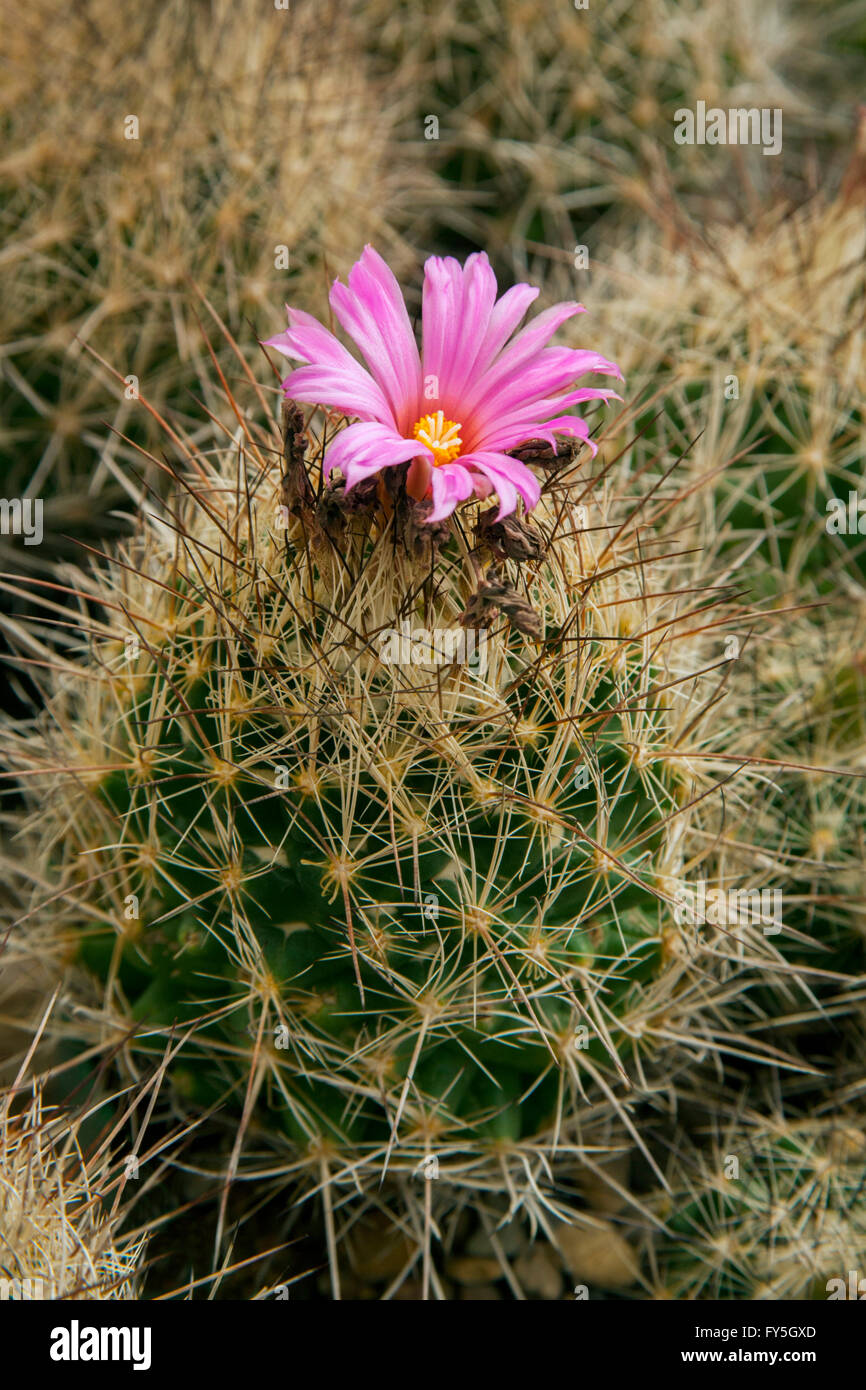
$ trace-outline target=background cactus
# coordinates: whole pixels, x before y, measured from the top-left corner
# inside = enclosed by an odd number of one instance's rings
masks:
[[[426,76],[418,88],[417,125],[426,155],[455,187],[452,234],[488,250],[502,270],[519,279],[539,276],[537,258],[553,257],[565,270],[572,267],[576,243],[586,245],[593,264],[606,258],[612,239],[682,196],[703,220],[742,219],[771,192],[801,198],[814,190],[816,156],[826,162],[850,137],[853,107],[860,98],[858,67],[866,40],[866,11],[862,5],[770,3],[760,7],[723,0],[657,0],[639,7],[623,2],[596,6],[563,0],[540,11],[530,0],[474,0],[469,6],[456,0],[407,0],[382,6],[374,43],[394,61],[416,63]],[[712,106],[781,109],[785,125],[781,152],[766,158],[758,148],[676,144],[673,114],[682,107],[694,111],[698,100]]]
[[[860,326],[863,298],[863,129],[838,194],[821,193],[801,207],[771,206],[743,228],[693,223],[681,205],[667,208],[592,277],[584,296],[607,325],[606,348],[623,364],[629,380],[654,393],[633,443],[623,438],[624,457],[657,477],[671,451],[688,450],[682,466],[700,488],[720,566],[728,560],[766,619],[730,665],[730,694],[767,782],[741,823],[727,830],[721,855],[749,856],[782,887],[791,952],[831,972],[818,989],[822,1004],[782,1032],[799,1056],[799,1067],[777,1077],[758,1102],[739,1076],[727,1092],[681,1090],[690,1135],[665,1136],[673,1195],[640,1187],[644,1291],[658,1297],[827,1298],[827,1281],[863,1265],[862,1231],[856,1219],[862,1163],[856,1095],[861,1068],[845,1020],[856,1018],[856,992],[833,972],[863,979],[863,780],[864,758],[863,541],[858,532],[828,530],[828,499],[862,495],[864,361]],[[723,1173],[725,1153],[737,1154],[749,1178],[731,1182]],[[553,268],[550,293],[562,293],[564,276]],[[648,1212],[669,1225],[661,1237]],[[704,1140],[694,1114],[696,1103],[703,1112]],[[840,1077],[838,1097],[827,1085]]]
[[[772,859],[777,835],[793,899],[819,893],[812,911],[848,923],[852,944],[863,935],[858,876],[862,874],[862,773],[864,769],[863,535],[828,530],[830,499],[862,495],[863,401],[866,373],[860,324],[864,291],[863,130],[838,195],[821,194],[800,209],[770,208],[749,228],[695,227],[680,209],[654,231],[646,229],[587,286],[588,304],[606,323],[605,347],[621,361],[631,383],[652,395],[633,442],[621,438],[628,464],[658,477],[670,452],[685,452],[683,466],[701,487],[707,522],[722,564],[731,563],[754,603],[777,614],[743,649],[730,678],[751,732],[753,756],[767,759],[768,801],[787,823],[756,831]],[[755,707],[774,709],[771,721],[754,720]],[[551,294],[563,291],[563,280],[552,271]]]
[[[785,1300],[811,1298],[824,1299],[834,1290],[829,1281],[842,1279],[848,1297],[849,1271],[862,1271],[866,1252],[866,1235],[861,1202],[865,1140],[859,1111],[807,1119],[782,1114],[769,1108],[716,1126],[717,1132],[708,1150],[683,1163],[682,1152],[667,1169],[673,1194],[661,1193],[656,1199],[656,1212],[664,1214],[668,1233],[660,1239],[656,1231],[651,1258],[657,1296]]]
[[[644,462],[664,448],[686,453],[698,474],[716,467],[720,457],[729,460],[713,491],[718,536],[734,544],[753,543],[760,566],[750,558],[750,570],[765,592],[795,600],[850,595],[863,584],[863,535],[827,532],[829,497],[847,498],[860,485],[864,427],[862,406],[866,377],[860,320],[864,290],[866,126],[863,122],[840,191],[823,191],[796,209],[785,203],[766,204],[758,216],[734,228],[722,222],[698,225],[680,204],[664,208],[655,225],[647,223],[581,284],[581,296],[606,325],[608,340],[634,386],[656,393],[634,446]],[[548,291],[554,295],[574,289],[574,275],[551,264]]]

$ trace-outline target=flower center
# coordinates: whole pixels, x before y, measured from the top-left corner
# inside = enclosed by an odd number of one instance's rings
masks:
[[[412,430],[413,435],[434,454],[434,466],[440,466],[451,461],[461,453],[462,441],[459,432],[461,428],[460,423],[445,419],[443,410],[439,410],[434,414],[428,414],[417,421]]]

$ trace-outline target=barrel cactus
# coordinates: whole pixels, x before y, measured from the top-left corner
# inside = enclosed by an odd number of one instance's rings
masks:
[[[725,828],[743,817],[761,775],[740,752],[726,678],[748,616],[706,541],[692,483],[678,489],[673,464],[649,486],[591,422],[536,411],[531,432],[512,395],[486,424],[488,453],[455,436],[454,378],[426,396],[414,434],[381,372],[375,378],[399,427],[388,431],[373,411],[346,425],[345,376],[358,388],[358,363],[303,314],[277,344],[300,359],[281,412],[250,372],[215,419],[207,446],[166,424],[173,491],[163,505],[142,497],[137,536],[89,572],[65,572],[63,586],[78,595],[85,640],[35,629],[26,640],[48,678],[47,713],[10,738],[23,796],[29,799],[26,933],[70,967],[68,1034],[109,1048],[125,1075],[161,1064],[173,1117],[230,1119],[231,1141],[210,1154],[219,1179],[213,1222],[219,1249],[231,1190],[267,1179],[300,1203],[321,1203],[334,1296],[341,1295],[342,1239],[365,1208],[386,1205],[407,1249],[395,1282],[418,1270],[423,1293],[443,1294],[433,1252],[446,1214],[483,1190],[503,1217],[569,1223],[627,1145],[665,1188],[664,1166],[643,1137],[641,1115],[675,1107],[682,1077],[738,1059],[785,1065],[778,1019],[801,1005],[799,950],[758,914],[745,926],[694,923],[677,910],[684,886],[702,877],[748,885],[755,858]],[[603,357],[542,345],[569,313],[549,309],[522,338],[564,382],[570,369],[611,371]],[[478,257],[469,270],[441,261],[428,271],[445,295],[490,271]],[[369,256],[361,267],[387,294],[389,348],[404,325],[389,282]],[[359,275],[335,301],[349,319],[369,284]],[[330,354],[330,397],[310,377],[316,352]],[[425,369],[438,340],[425,312]]]
[[[650,1235],[655,1281],[649,1283],[656,1296],[750,1300],[845,1299],[859,1296],[851,1291],[851,1274],[857,1285],[866,1255],[866,1229],[860,1201],[866,1145],[861,1115],[851,1110],[805,1118],[769,1106],[717,1122],[713,1142],[701,1155],[680,1156],[667,1168],[673,1193],[657,1193],[653,1206],[667,1221],[665,1236]]]
[[[750,560],[750,582],[763,593],[791,601],[851,595],[863,586],[865,522],[850,494],[862,500],[863,400],[866,370],[859,326],[864,290],[866,155],[866,118],[862,117],[846,175],[836,193],[826,186],[794,210],[785,201],[767,201],[739,223],[693,221],[683,203],[670,203],[625,239],[582,291],[591,312],[602,321],[633,391],[653,395],[634,446],[623,436],[622,448],[636,448],[636,467],[650,462],[663,450],[686,451],[697,474],[715,472],[713,527],[718,539],[734,549],[752,545],[762,566]],[[575,283],[572,268],[552,265],[546,284],[548,293],[559,296]]]

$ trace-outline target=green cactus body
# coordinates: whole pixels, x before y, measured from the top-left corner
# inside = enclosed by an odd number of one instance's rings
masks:
[[[255,486],[214,474],[182,511],[181,540],[154,540],[108,586],[129,622],[124,644],[96,642],[91,661],[101,680],[68,697],[72,720],[95,721],[111,770],[63,784],[71,841],[86,848],[86,883],[75,911],[78,958],[105,988],[105,1003],[138,1026],[135,1048],[160,1053],[167,1032],[189,1035],[169,1072],[192,1105],[242,1104],[251,1078],[274,1133],[292,1144],[331,1144],[365,1164],[413,1169],[430,1153],[495,1164],[498,1146],[554,1145],[563,1124],[573,1130],[586,1097],[615,1106],[670,1048],[666,1014],[688,990],[689,952],[673,948],[670,901],[689,825],[705,811],[688,803],[713,784],[693,731],[678,745],[677,729],[702,720],[700,639],[678,637],[684,610],[663,592],[668,559],[636,565],[636,527],[617,528],[598,493],[599,528],[579,531],[569,520],[576,470],[556,484],[539,518],[544,558],[512,569],[512,577],[544,622],[544,639],[528,637],[497,615],[477,636],[484,663],[396,664],[383,660],[385,633],[426,629],[455,633],[489,552],[470,543],[471,512],[438,554],[422,534],[377,511],[344,519],[336,541],[297,510],[280,530],[279,469],[255,472]]]

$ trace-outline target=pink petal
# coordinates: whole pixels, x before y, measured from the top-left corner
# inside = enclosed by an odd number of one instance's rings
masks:
[[[386,396],[399,430],[407,432],[420,416],[419,404],[421,397],[421,367],[419,354],[404,301],[395,277],[381,257],[367,245],[349,274],[347,287],[335,282],[330,294],[330,302],[339,321],[361,350],[373,376]]]
[[[378,422],[395,429],[393,417],[387,403],[372,378],[368,378],[368,386],[366,390],[357,382],[349,379],[344,375],[311,365],[295,369],[281,384],[287,397],[301,403],[318,404],[362,420]]]
[[[469,256],[463,269],[454,258],[431,257],[426,261],[422,307],[424,397],[431,411],[441,406],[449,416],[456,410],[465,386],[484,347],[496,298],[496,279],[485,253],[476,253]]]
[[[431,481],[434,506],[432,511],[426,519],[427,523],[443,520],[453,512],[458,502],[463,501],[472,495],[474,488],[473,478],[469,470],[456,463],[450,463],[433,469]]]
[[[581,388],[565,395],[534,402],[513,411],[498,415],[488,431],[483,432],[482,437],[476,446],[486,449],[512,449],[532,438],[548,437],[551,431],[577,434],[585,438],[586,422],[580,421],[581,428],[571,429],[579,417],[571,416],[560,416],[555,421],[550,419],[551,412],[596,399],[620,398],[615,392],[601,388]],[[548,435],[542,433],[546,428]]]
[[[394,425],[393,415],[380,388],[370,375],[322,324],[310,315],[287,306],[289,329],[264,343],[291,358],[296,358],[310,364],[291,373],[282,384],[287,395],[300,402],[324,405],[348,415]]]
[[[461,456],[459,463],[475,468],[488,479],[499,497],[500,505],[497,520],[515,511],[518,494],[522,499],[528,511],[535,507],[540,497],[541,486],[529,468],[518,460],[497,452],[477,452]]]
[[[470,447],[487,448],[505,427],[524,421],[542,421],[553,412],[583,400],[606,398],[604,391],[585,388],[568,392],[575,378],[586,370],[587,359],[591,359],[591,369],[596,371],[619,370],[600,355],[555,348],[540,353],[528,363],[512,372],[476,406],[465,436]]]
[[[497,448],[516,448],[532,439],[540,439],[549,443],[556,450],[558,443],[557,435],[564,435],[581,439],[589,448],[594,458],[599,449],[590,436],[588,424],[583,418],[569,415],[556,418],[534,426],[529,430],[511,431],[512,434],[519,433],[521,438],[506,442],[500,439]]]
[[[504,382],[515,379],[519,369],[523,367],[545,347],[550,338],[567,319],[585,311],[580,304],[565,302],[544,311],[525,327],[499,355],[488,369],[475,380],[464,398],[463,407],[465,415],[473,413],[481,401],[487,401]]]
[[[476,371],[479,375],[486,371],[497,354],[515,331],[531,304],[538,296],[539,290],[527,284],[519,283],[507,291],[496,304],[491,314],[488,330],[480,349],[476,363]]]
[[[425,391],[431,386],[431,394],[425,396],[432,408],[442,401],[447,380],[451,348],[456,331],[457,318],[462,302],[462,272],[459,263],[453,258],[430,257],[426,262],[422,298],[422,350]]]
[[[557,446],[556,434],[561,434],[581,439],[589,448],[593,458],[598,453],[598,447],[590,435],[588,423],[582,418],[573,416],[564,416],[547,421],[540,437],[549,441],[554,450]]]
[[[403,439],[394,429],[378,423],[362,422],[343,429],[328,448],[324,464],[324,473],[327,478],[335,467],[340,469],[346,480],[347,489],[384,468],[405,462],[419,455],[430,454],[416,439]]]

